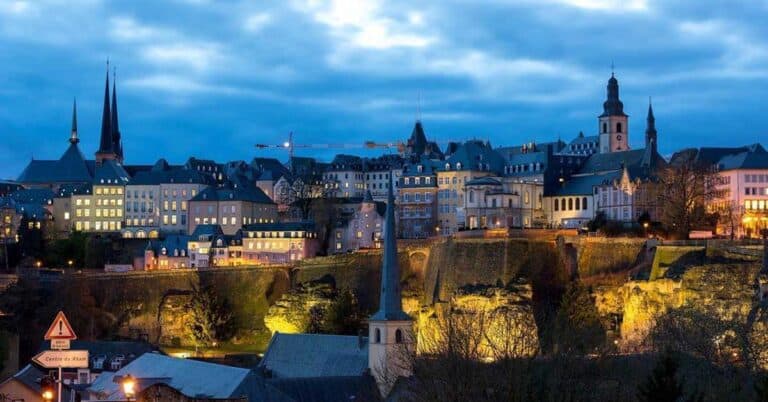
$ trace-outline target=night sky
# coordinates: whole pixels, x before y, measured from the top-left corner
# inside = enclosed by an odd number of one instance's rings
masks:
[[[690,146],[739,145],[763,141],[768,125],[768,1],[543,0],[331,1],[170,1],[158,6],[155,1],[108,2],[96,0],[37,0],[28,2],[0,0],[0,178],[15,178],[31,158],[56,159],[67,147],[73,98],[77,98],[82,151],[91,157],[97,146],[107,57],[116,68],[121,128],[127,164],[151,164],[162,156],[175,165],[193,156],[224,161],[266,156],[286,157],[284,151],[255,151],[253,143],[282,143],[292,130],[297,143],[362,143],[367,140],[393,141],[406,139],[419,113],[429,138],[441,141],[488,138],[494,146],[574,138],[580,131],[595,134],[612,62],[621,86],[621,96],[630,119],[630,146],[642,147],[648,98],[652,96],[662,154]],[[329,159],[335,150],[303,151],[297,153]]]

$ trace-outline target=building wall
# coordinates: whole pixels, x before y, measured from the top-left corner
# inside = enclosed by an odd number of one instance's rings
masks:
[[[59,197],[53,199],[53,206],[52,211],[54,223],[54,229],[56,233],[63,234],[69,233],[72,229],[72,197]]]
[[[719,212],[721,216],[721,221],[717,228],[719,234],[730,235],[732,225],[735,230],[735,236],[759,237],[761,230],[768,229],[768,169],[737,169],[718,172],[719,182],[718,189],[723,191],[723,197],[712,201],[708,208],[711,212]],[[732,214],[732,217],[725,217],[726,214]],[[727,221],[733,218],[733,224]]]
[[[254,223],[274,223],[277,218],[277,205],[273,204],[267,204],[255,203],[247,201],[191,201],[189,208],[189,224],[188,233],[193,233],[198,224],[217,224],[221,225],[223,233],[229,235],[235,234],[243,225]]]
[[[248,237],[243,237],[243,263],[250,265],[269,264],[281,264],[313,257],[316,255],[319,249],[319,242],[316,236],[312,233],[302,231],[280,232],[253,231],[248,233]]]
[[[34,391],[19,381],[13,378],[12,378],[0,384],[0,395],[4,395],[8,401],[40,402],[44,402],[40,394]]]
[[[479,177],[490,176],[489,172],[463,170],[443,170],[437,172],[438,188],[437,193],[437,225],[440,229],[440,234],[449,234],[454,233],[465,226],[466,213],[464,209],[465,183],[475,178]]]
[[[323,174],[325,184],[327,189],[326,193],[334,197],[340,198],[359,197],[363,197],[365,192],[365,179],[364,172],[352,170],[345,170],[341,171],[330,171]]]
[[[159,230],[159,199],[160,185],[127,185],[125,189],[124,210],[125,208],[125,229],[131,229],[130,233],[136,238],[137,229],[142,228],[146,234],[153,230]]]
[[[571,228],[579,228],[595,217],[595,212],[594,197],[590,194],[582,194],[580,195],[575,195],[548,197],[544,200],[548,205],[550,225],[554,227]],[[587,204],[586,209],[584,206],[585,199]]]
[[[370,191],[375,201],[386,201],[388,192],[388,185],[392,186],[395,197],[398,197],[398,183],[399,179],[402,175],[403,169],[391,169],[393,170],[371,171],[365,173],[365,189]]]
[[[159,205],[160,209],[159,220],[159,224],[161,232],[167,234],[180,234],[185,233],[188,227],[189,207],[189,201],[207,186],[196,183],[162,183],[159,187],[160,200]]]
[[[92,224],[92,231],[97,232],[119,232],[123,226],[124,200],[124,186],[100,184],[93,185],[93,197],[94,205],[92,205],[93,213],[91,216]]]

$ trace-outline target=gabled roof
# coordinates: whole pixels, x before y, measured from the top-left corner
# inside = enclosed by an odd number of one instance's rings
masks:
[[[726,155],[719,160],[718,164],[719,170],[748,169],[768,169],[768,153],[743,152],[736,154]]]
[[[39,395],[41,392],[41,384],[40,379],[48,374],[38,369],[31,364],[28,364],[10,378],[4,381],[3,383],[14,380],[19,382],[28,388],[34,393]],[[62,400],[69,400],[71,397],[71,387],[67,384],[63,384]]]
[[[106,401],[123,401],[124,397],[119,383],[115,383],[114,378],[124,376],[129,374],[134,377],[141,383],[141,379],[163,379],[163,383],[177,390],[185,396],[201,398],[230,398],[244,396],[242,392],[243,383],[249,378],[250,370],[188,359],[175,358],[152,353],[145,353],[115,373],[105,373],[99,376],[87,390],[92,393],[98,392],[106,396]]]
[[[235,184],[231,184],[227,186],[217,187],[209,187],[198,193],[191,201],[246,201],[265,204],[275,204],[259,187],[249,185],[247,186]]]
[[[94,177],[94,184],[120,184],[124,185],[128,183],[130,179],[130,175],[126,171],[119,162],[110,159],[106,159],[102,161],[101,165],[96,167]]]
[[[223,231],[220,225],[216,224],[201,224],[197,225],[195,229],[191,235],[191,241],[195,241],[201,236],[207,236],[212,237],[216,235],[223,234]]]
[[[457,167],[460,162],[462,170],[479,170],[499,173],[503,172],[504,162],[504,158],[491,147],[490,143],[474,140],[463,143],[446,161],[450,166],[450,170],[459,170]],[[443,166],[441,170],[446,170]]]
[[[275,333],[270,342],[259,367],[268,370],[274,378],[335,377],[344,376],[361,376],[368,366],[368,341],[367,337],[318,334],[289,334]]]
[[[66,150],[57,163],[56,171],[57,181],[68,182],[89,182],[94,173],[89,169],[89,165],[76,143],[72,143]]]

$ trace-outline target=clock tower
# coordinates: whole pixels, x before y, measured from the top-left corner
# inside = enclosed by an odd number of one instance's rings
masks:
[[[613,73],[607,84],[607,98],[603,105],[605,110],[599,117],[599,153],[617,152],[629,150],[628,141],[629,132],[628,121],[629,116],[624,113],[623,108],[623,104],[619,98],[619,89],[618,82]]]

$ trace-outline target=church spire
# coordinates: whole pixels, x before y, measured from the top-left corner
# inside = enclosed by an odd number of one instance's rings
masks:
[[[391,320],[400,321],[412,319],[402,309],[402,305],[400,283],[400,274],[398,262],[395,226],[395,204],[392,186],[391,183],[388,187],[388,196],[384,227],[383,262],[381,273],[381,289],[379,309],[370,319],[384,321]]]
[[[69,141],[72,144],[77,144],[79,141],[78,135],[77,120],[76,97],[73,102],[72,124],[71,131],[71,135]]]
[[[657,142],[657,131],[655,125],[655,118],[652,107],[651,99],[649,97],[649,103],[647,117],[647,125],[646,129],[645,136],[646,147],[650,147],[656,150]]]
[[[109,61],[107,61],[107,68],[105,84],[105,88],[103,106],[101,131],[100,140],[100,145],[97,154],[104,154],[109,155],[114,153],[112,137],[110,105],[109,82]]]
[[[117,103],[116,86],[116,70],[113,70],[113,85],[112,92],[111,115],[111,131],[113,152],[117,155],[119,160],[122,160],[123,156],[122,144],[121,139],[121,134],[119,130],[118,113]]]

